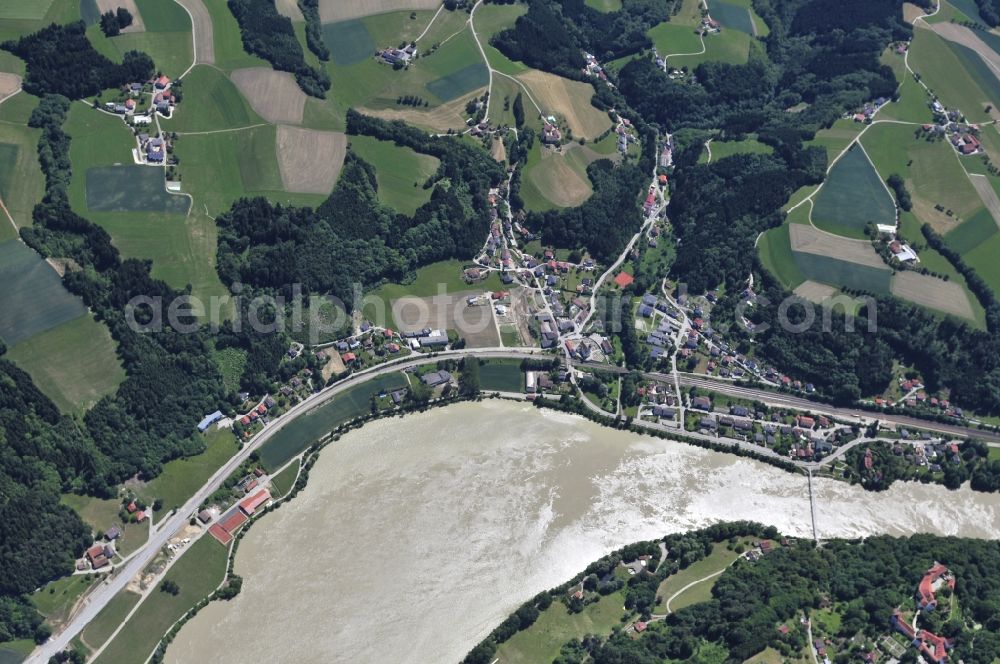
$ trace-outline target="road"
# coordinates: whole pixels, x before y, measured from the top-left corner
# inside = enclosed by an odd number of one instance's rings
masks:
[[[164,520],[146,543],[132,555],[129,561],[109,575],[100,587],[92,592],[79,612],[60,632],[34,651],[26,661],[30,663],[45,663],[52,656],[68,647],[73,638],[83,630],[115,595],[124,589],[130,580],[145,568],[178,529],[182,528],[197,509],[251,454],[292,421],[332,400],[336,395],[378,376],[399,371],[444,359],[460,359],[464,357],[524,359],[540,356],[542,351],[532,348],[484,348],[442,352],[410,358],[405,358],[357,372],[349,377],[314,394],[293,408],[256,435],[234,456],[213,474],[205,484],[182,506]]]

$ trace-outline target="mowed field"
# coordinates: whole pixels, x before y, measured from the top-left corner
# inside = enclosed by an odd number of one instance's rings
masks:
[[[868,242],[849,239],[830,234],[804,224],[789,224],[788,229],[791,253],[800,274],[806,279],[835,286],[884,294],[889,294],[891,272]]]
[[[711,160],[716,161],[737,154],[748,153],[769,154],[773,153],[773,147],[760,142],[754,138],[749,138],[738,141],[712,141],[699,157],[699,163],[705,163],[709,161],[709,153],[711,156]]]
[[[231,77],[242,96],[248,100],[254,111],[267,121],[272,123],[301,124],[306,97],[295,81],[294,76],[287,72],[281,72],[268,68],[249,68],[232,71]]]
[[[37,146],[40,130],[27,127],[26,123],[31,111],[37,104],[37,98],[24,94],[18,94],[0,104],[0,198],[17,226],[21,227],[31,224],[31,213],[35,204],[40,201],[44,193],[44,179],[37,158]],[[16,237],[16,232],[4,214],[0,213],[0,242]]]
[[[867,223],[895,224],[895,208],[893,199],[861,148],[853,146],[833,167],[815,198],[815,203],[812,213],[812,221],[821,229],[847,237],[864,238],[864,229]]]
[[[419,297],[408,296],[390,301],[391,316],[399,330],[403,332],[418,331],[426,327],[444,330],[455,330],[466,340],[468,347],[477,348],[499,346],[500,339],[493,317],[491,305],[475,306],[467,306],[466,300],[469,296],[482,294],[483,290],[467,290],[449,293],[445,296]]]
[[[428,10],[435,9],[441,4],[440,0],[320,0],[319,5],[320,19],[322,23],[332,23],[365,16],[403,10]]]
[[[967,292],[960,284],[911,271],[902,271],[893,276],[891,286],[891,293],[896,296],[926,307],[969,320],[974,320],[974,311]]]
[[[92,407],[102,397],[113,392],[126,377],[115,351],[116,346],[106,326],[96,321],[90,314],[86,313],[10,347],[6,356],[31,375],[34,382],[64,413],[80,413]]]
[[[994,106],[1000,96],[997,92],[1000,82],[978,55],[967,47],[946,40],[931,29],[919,23],[915,29],[908,59],[911,68],[921,76],[923,81],[950,107],[959,107],[970,122],[982,122],[1000,117],[1000,112],[994,108],[989,114],[985,110],[987,106]]]
[[[567,79],[544,72],[533,70],[519,74],[517,78],[525,84],[544,114],[552,114],[564,119],[566,125],[572,133],[572,138],[584,138],[593,139],[611,126],[611,120],[606,113],[592,106],[590,101],[593,96],[592,85]],[[530,112],[529,101],[525,100],[526,114]]]
[[[186,10],[190,17],[193,33],[193,41],[196,63],[215,64],[214,28],[211,15],[202,0],[174,0]]]
[[[262,123],[263,119],[255,113],[232,81],[216,68],[199,64],[184,78],[184,99],[170,119],[160,119],[161,126],[165,129],[182,133],[227,130]]]
[[[120,7],[124,8],[132,15],[133,19],[132,23],[121,31],[124,33],[139,32],[145,30],[143,19],[135,0],[96,0],[97,7],[100,15],[110,11],[114,12]]]
[[[187,213],[190,201],[185,197],[168,193],[165,188],[164,172],[162,168],[131,164],[129,165],[96,166],[86,170],[86,197],[88,210],[102,212],[160,212],[183,215]]]
[[[393,142],[381,140],[366,136],[349,136],[350,150],[375,167],[379,198],[382,202],[407,215],[412,215],[418,207],[430,200],[431,190],[423,187],[424,182],[435,173],[440,163],[436,157],[418,153],[407,147],[398,146]]]
[[[813,281],[807,280],[794,289],[794,293],[800,297],[815,303],[821,303],[837,293],[837,289],[831,286]]]
[[[180,76],[190,65],[194,58],[192,42],[192,24],[187,12],[175,2],[163,2],[159,0],[132,0],[132,4],[136,5],[143,20],[143,28],[139,30],[128,29],[120,35],[110,39],[120,57],[129,50],[139,50],[148,54],[153,58],[158,70],[173,78]],[[119,6],[118,0],[107,0],[112,6]]]
[[[85,314],[86,308],[80,299],[72,295],[65,289],[59,276],[39,255],[18,240],[8,240],[0,245],[0,280],[5,285],[0,291],[0,339],[11,347],[35,335],[45,332]]]
[[[81,0],[4,0],[0,5],[0,42],[21,37],[36,31],[53,22],[63,24],[80,20]]]
[[[327,194],[331,191],[339,175],[345,157],[347,140],[343,133],[312,130],[280,125],[277,129],[276,141],[279,168],[284,189],[289,192],[300,193]]]
[[[570,144],[563,146],[560,152],[542,146],[537,141],[532,148],[523,175],[521,194],[528,210],[541,211],[562,207],[575,207],[584,202],[592,193],[592,187],[585,169],[591,162],[604,157],[585,146]]]

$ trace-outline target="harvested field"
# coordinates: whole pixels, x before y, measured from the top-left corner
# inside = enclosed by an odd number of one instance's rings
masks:
[[[344,133],[302,129],[279,124],[277,128],[277,151],[280,173],[285,190],[294,193],[309,193],[326,194],[331,191],[339,175],[345,156],[347,141]]]
[[[611,121],[606,113],[592,106],[590,100],[593,95],[593,89],[591,85],[544,72],[532,70],[518,75],[517,78],[527,86],[532,96],[546,114],[562,116],[575,138],[583,137],[593,139],[611,126]],[[532,108],[528,100],[524,100],[526,109]]]
[[[299,8],[296,0],[276,0],[275,5],[277,10],[280,14],[288,17],[294,22],[300,22],[305,20],[300,9]]]
[[[913,24],[916,18],[925,14],[924,10],[915,4],[907,2],[903,6],[903,19],[908,23]]]
[[[2,101],[11,95],[19,89],[21,84],[21,77],[14,74],[5,72],[0,72],[0,101]]]
[[[467,98],[461,98],[427,110],[420,110],[407,107],[378,109],[362,108],[357,109],[362,113],[387,120],[401,120],[407,123],[439,132],[445,132],[450,128],[465,128],[465,117],[464,110]],[[473,93],[477,96],[481,95],[485,87]]]
[[[194,37],[195,63],[215,64],[215,56],[213,26],[211,17],[202,0],[174,0],[186,9],[191,17]]]
[[[322,23],[329,23],[378,14],[401,10],[426,10],[435,9],[441,4],[439,0],[319,0],[319,15]]]
[[[974,319],[974,313],[966,292],[961,285],[953,281],[948,281],[910,271],[904,271],[896,274],[893,278],[891,284],[891,291],[893,295],[920,305],[960,317],[968,319]]]
[[[792,224],[788,227],[792,250],[796,252],[811,254],[817,256],[830,257],[868,267],[887,269],[883,261],[867,241],[852,240],[821,231],[809,225],[801,224]]]
[[[1000,199],[986,176],[980,175],[970,174],[969,178],[980,197],[983,201],[997,225],[1000,227]]]
[[[493,318],[491,305],[467,306],[466,301],[470,295],[478,295],[483,292],[476,289],[444,295],[418,298],[409,296],[391,301],[391,315],[399,330],[403,332],[419,330],[426,327],[444,330],[455,330],[466,340],[468,347],[492,347],[499,346],[500,340]]]
[[[321,372],[322,378],[325,384],[331,377],[342,374],[347,369],[338,351],[332,347],[319,352],[330,359],[323,366]]]
[[[932,29],[943,38],[971,49],[985,61],[994,76],[1000,78],[1000,55],[981,39],[976,32],[965,26],[948,22],[933,24]]]
[[[497,162],[506,163],[506,156],[505,147],[502,141],[498,138],[494,138],[491,148],[491,155]]]
[[[268,122],[276,124],[301,124],[306,97],[295,81],[293,75],[287,72],[279,72],[269,68],[256,67],[236,70],[231,73],[231,78],[255,111]]]
[[[793,290],[794,294],[807,300],[818,304],[832,296],[837,292],[837,289],[831,286],[814,281],[807,280]]]
[[[100,13],[103,14],[109,11],[116,11],[118,7],[123,7],[132,15],[133,19],[132,24],[122,30],[121,33],[127,33],[144,32],[145,28],[142,17],[135,0],[96,0],[97,5]]]

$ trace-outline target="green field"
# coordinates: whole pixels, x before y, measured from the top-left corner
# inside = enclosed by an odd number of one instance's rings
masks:
[[[228,73],[235,69],[247,67],[271,67],[270,63],[262,59],[247,53],[244,48],[238,23],[228,7],[226,0],[202,0],[211,18],[215,57],[215,66]],[[185,87],[185,96],[189,88]]]
[[[16,20],[21,19],[36,20],[44,18],[52,3],[52,0],[5,0],[0,6],[0,20]]]
[[[814,139],[804,142],[804,146],[820,146],[826,150],[828,159],[831,162],[856,138],[864,126],[849,119],[839,119],[829,128],[818,131]]]
[[[345,66],[352,65],[373,57],[377,47],[365,23],[361,18],[323,25],[323,40],[330,51],[332,60],[338,65]]]
[[[116,346],[107,327],[86,314],[22,341],[8,349],[7,357],[31,375],[36,386],[51,399],[65,413],[81,413],[94,405],[101,397],[113,393],[126,376],[115,351]]]
[[[285,426],[259,449],[261,461],[267,468],[277,468],[300,453],[339,425],[369,412],[371,395],[407,386],[407,382],[401,373],[391,373],[370,380],[338,395],[330,402],[299,417]]]
[[[477,33],[480,37],[488,61],[493,69],[511,76],[531,69],[520,62],[512,60],[503,54],[489,43],[493,35],[513,26],[517,18],[527,12],[527,7],[522,3],[508,4],[493,4],[480,5],[475,14],[475,24]],[[498,81],[495,76],[494,85]],[[606,0],[597,0],[601,2]]]
[[[184,98],[170,119],[160,121],[165,130],[180,132],[202,132],[243,127],[264,122],[252,109],[229,78],[213,67],[198,64],[184,79]]]
[[[835,286],[856,290],[862,290],[885,295],[890,293],[890,285],[892,273],[888,268],[881,269],[841,260],[834,257],[792,251],[791,252],[800,273],[808,279]]]
[[[861,148],[853,147],[832,168],[824,184],[814,199],[815,203],[811,219],[817,227],[830,232],[852,238],[863,238],[866,223],[895,224],[895,211],[893,199]]]
[[[524,168],[520,193],[527,209],[539,212],[558,208],[579,205],[592,193],[592,186],[587,173],[587,167],[590,163],[606,156],[587,146],[579,146],[571,145],[564,147],[562,153],[546,152],[543,157],[543,148],[537,141],[530,150],[527,163]]]
[[[238,392],[240,379],[244,371],[248,354],[245,350],[235,347],[230,347],[224,349],[215,351],[212,355],[222,374],[224,387],[227,392]]]
[[[624,594],[623,590],[602,597],[596,602],[589,604],[579,613],[572,614],[562,602],[554,601],[549,608],[542,612],[529,629],[518,632],[498,648],[496,655],[499,664],[524,664],[540,662],[551,662],[558,657],[560,648],[571,639],[580,639],[589,634],[608,634],[614,627],[622,625]]]
[[[271,477],[271,483],[274,489],[274,495],[277,497],[285,496],[292,488],[297,478],[300,466],[300,462],[296,461],[287,466],[277,474]]]
[[[489,83],[489,74],[486,64],[482,62],[475,62],[458,70],[445,75],[427,83],[426,87],[428,91],[442,101],[446,102],[473,91]]]
[[[375,167],[380,200],[402,213],[412,215],[418,207],[430,199],[431,190],[423,187],[424,182],[435,173],[440,162],[437,158],[418,153],[408,147],[401,147],[390,141],[385,141],[366,136],[349,136],[349,143],[352,150],[363,159]]]
[[[959,107],[971,122],[980,122],[990,120],[984,106],[995,104],[997,97],[995,92],[1000,83],[995,77],[985,78],[982,70],[985,66],[980,58],[966,48],[945,40],[929,29],[918,29],[914,33],[908,60],[911,68],[921,76],[924,83],[950,108]]]
[[[788,290],[793,290],[807,279],[799,268],[791,248],[788,227],[787,223],[782,226],[766,231],[758,243],[758,251],[763,264]]]
[[[39,255],[16,239],[0,244],[0,280],[5,284],[0,293],[0,337],[8,346],[12,347],[33,336],[53,329],[86,313],[86,308],[80,299],[72,295],[65,289],[59,276]]]
[[[753,138],[736,141],[711,141],[710,148],[712,161],[716,161],[737,154],[750,153],[765,154],[769,154],[773,153],[773,148]],[[705,149],[699,157],[699,163],[706,163],[708,160],[708,149]]]
[[[89,575],[70,575],[52,582],[30,595],[31,602],[50,624],[61,625],[69,615],[74,605],[83,593],[93,585],[94,581]]]
[[[1000,234],[994,233],[989,239],[967,253],[963,255],[964,260],[992,287],[995,293],[1000,293],[1000,261],[996,260],[1000,253]]]
[[[986,243],[992,237],[997,234],[998,227],[988,210],[982,208],[977,213],[967,219],[956,228],[945,235],[945,239],[949,245],[961,254],[965,255]]]
[[[660,57],[676,53],[695,53],[701,50],[701,41],[695,28],[688,25],[683,25],[672,22],[663,22],[648,30],[646,34],[652,41]]]
[[[76,494],[62,494],[59,502],[72,508],[94,532],[105,531],[119,521],[118,514],[121,506],[119,500],[112,498],[104,499]]]
[[[620,10],[622,8],[622,4],[621,0],[585,0],[585,4],[588,6],[603,12],[612,12]]]
[[[492,361],[483,364],[480,368],[480,382],[482,391],[487,392],[495,391],[508,392],[521,392],[524,388],[524,375],[521,370],[519,362]]]
[[[168,193],[165,188],[164,170],[158,167],[134,165],[105,166],[89,168],[86,172],[86,196],[88,210],[98,212],[160,212],[183,215],[187,213],[190,202],[188,198]]]
[[[725,544],[715,544],[711,554],[670,576],[661,583],[657,590],[657,596],[662,598],[664,603],[661,607],[664,611],[666,601],[676,593],[681,591],[684,587],[705,577],[725,569],[738,557],[737,553],[728,549]],[[671,610],[675,611],[694,602],[683,602],[679,605],[675,603],[685,597],[681,595],[671,603]],[[705,584],[710,588],[713,581],[711,580]]]
[[[387,302],[406,296],[419,297],[430,297],[438,294],[438,285],[443,283],[448,293],[462,292],[468,290],[470,286],[464,281],[462,270],[465,264],[456,260],[448,260],[435,263],[418,269],[412,282],[404,284],[385,284],[370,292],[371,296]],[[476,284],[476,288],[480,290],[498,290],[502,287],[499,278],[495,273],[491,273],[490,277]]]
[[[111,600],[86,627],[81,634],[81,639],[85,645],[94,650],[101,646],[121,624],[125,617],[138,602],[140,595],[129,591],[122,591],[114,596]]]
[[[21,227],[31,224],[31,213],[35,204],[40,201],[44,192],[44,179],[37,160],[37,144],[40,131],[26,127],[27,116],[37,103],[37,98],[22,93],[8,99],[0,107],[3,111],[0,115],[0,197],[17,225]],[[0,214],[0,242],[15,237],[15,232],[6,218]]]
[[[166,574],[164,578],[176,582],[180,591],[176,596],[156,590],[150,594],[114,640],[95,662],[102,664],[116,664],[129,661],[143,661],[154,648],[170,626],[195,604],[214,590],[224,578],[228,549],[221,546],[211,537],[202,537],[191,545]]]
[[[208,479],[211,475],[237,452],[236,439],[230,429],[217,429],[213,427],[203,434],[198,434],[206,447],[204,452],[194,456],[173,460],[164,464],[162,472],[149,482],[137,489],[137,494],[149,503],[157,498],[162,499],[165,511],[181,505],[197,491]]]

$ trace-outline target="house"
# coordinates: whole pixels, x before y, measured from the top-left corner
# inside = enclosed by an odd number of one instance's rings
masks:
[[[117,526],[113,526],[105,532],[105,540],[112,541],[116,539],[121,536],[121,529]]]
[[[705,396],[697,396],[692,399],[691,403],[691,407],[697,409],[708,411],[710,411],[712,407],[710,398]]]
[[[659,417],[670,419],[673,419],[675,415],[675,409],[665,406],[657,405],[653,407],[652,412],[654,416]]]
[[[815,422],[814,418],[807,416],[800,416],[797,418],[798,426],[807,429],[811,429],[815,426]]]
[[[650,306],[645,304],[641,304],[638,310],[639,315],[648,318],[652,316],[654,309]]]
[[[530,394],[537,392],[536,373],[532,371],[527,371],[525,378],[525,392]]]
[[[145,520],[147,515],[146,514],[145,510],[141,510],[136,512],[135,516],[136,520],[137,523],[141,523]]]
[[[223,415],[221,411],[218,410],[207,415],[201,420],[197,426],[199,432],[204,432],[214,423],[222,419]]]
[[[947,578],[947,582],[950,588],[954,589],[954,577],[950,577],[947,567],[936,562],[925,574],[918,585],[917,598],[918,608],[923,611],[932,611],[936,608],[937,604],[934,588],[939,579]]]
[[[553,123],[545,122],[542,129],[542,144],[559,144],[561,140],[561,133],[557,126]]]
[[[154,82],[154,87],[159,90],[163,90],[167,88],[170,83],[170,79],[164,75],[160,75]]]
[[[90,562],[92,569],[100,569],[108,564],[107,558],[104,554],[104,547],[99,544],[95,544],[86,551],[86,559]]]
[[[197,517],[203,524],[207,524],[211,519],[211,513],[207,509],[203,509],[198,513]]]
[[[440,370],[435,372],[431,372],[421,377],[421,380],[430,387],[435,387],[447,384],[452,381],[452,377],[450,373],[444,370]]]
[[[248,517],[252,516],[261,506],[271,500],[271,494],[267,489],[263,489],[253,495],[243,499],[239,503],[240,510]]]

